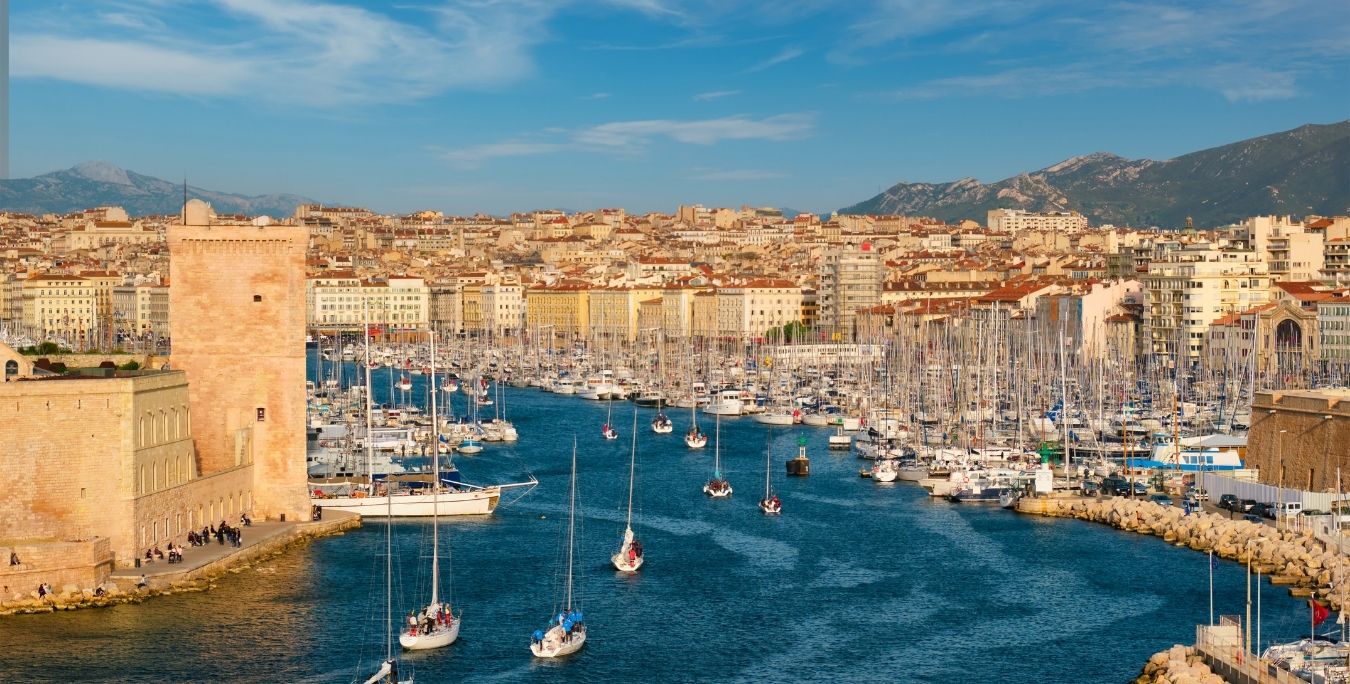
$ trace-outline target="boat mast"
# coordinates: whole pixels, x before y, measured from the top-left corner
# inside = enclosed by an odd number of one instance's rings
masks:
[[[572,456],[572,467],[570,487],[568,544],[568,561],[566,595],[566,610],[570,613],[572,609],[573,556],[576,488],[576,440],[575,435]]]
[[[438,516],[439,464],[439,420],[437,409],[436,395],[439,390],[436,384],[436,357],[435,330],[429,330],[430,344],[430,370],[429,385],[431,389],[430,406],[433,424],[431,437],[433,464],[432,499],[433,509],[433,545],[431,587],[431,605],[438,604],[439,565]]]
[[[633,420],[630,461],[630,484],[628,494],[628,506],[626,526],[627,530],[631,531],[633,497],[634,491],[635,466],[636,450],[637,420],[637,410],[635,406],[633,416]]]

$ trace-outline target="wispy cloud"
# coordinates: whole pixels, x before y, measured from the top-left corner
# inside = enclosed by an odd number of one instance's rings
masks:
[[[776,66],[798,58],[805,54],[803,49],[793,47],[789,47],[782,50],[773,56],[767,59],[757,63],[743,70],[741,74],[751,74],[766,70]]]
[[[476,0],[453,0],[430,8],[431,21],[412,24],[371,9],[319,0],[207,0],[197,12],[183,12],[178,3],[152,3],[131,14],[121,2],[92,3],[108,10],[62,23],[41,15],[28,25],[42,27],[36,33],[15,33],[11,73],[17,78],[53,79],[112,88],[203,96],[231,96],[318,107],[418,99],[459,88],[488,88],[519,80],[535,70],[530,48],[548,37],[544,26],[553,6],[540,0],[507,0],[485,4]],[[203,43],[185,37],[210,30],[214,40]],[[193,23],[209,15],[209,29]]]
[[[462,169],[472,169],[498,158],[533,156],[569,152],[580,153],[631,154],[643,152],[655,141],[662,140],[691,145],[707,146],[726,141],[760,140],[765,141],[786,141],[804,138],[813,133],[815,117],[809,113],[792,113],[759,118],[737,116],[699,120],[658,119],[611,122],[573,130],[548,130],[530,137],[439,151],[441,158]]]
[[[759,119],[737,116],[703,120],[680,120],[658,119],[606,123],[578,131],[574,140],[585,145],[607,148],[631,148],[644,145],[656,138],[665,138],[686,144],[709,145],[726,140],[772,140],[777,141],[797,139],[809,134],[814,125],[814,116],[807,114],[783,114]]]
[[[696,101],[709,101],[737,95],[741,94],[742,90],[722,90],[718,91],[713,91],[698,93],[691,98]]]
[[[585,100],[602,100],[607,99],[611,97],[611,93],[605,92],[597,92],[586,96],[582,96],[578,99]]]
[[[1246,102],[1289,98],[1298,94],[1294,75],[1289,72],[1236,63],[1212,67],[1140,70],[1117,65],[1079,63],[1055,67],[1031,67],[1010,69],[983,74],[934,79],[885,93],[891,97],[903,100],[927,100],[950,97],[966,97],[1012,99],[1055,96],[1105,89],[1141,88],[1180,85],[1201,88],[1217,92],[1230,102]]]
[[[788,174],[772,171],[748,169],[712,171],[697,174],[690,177],[691,180],[732,182],[743,181],[753,181],[779,179],[786,178]]]

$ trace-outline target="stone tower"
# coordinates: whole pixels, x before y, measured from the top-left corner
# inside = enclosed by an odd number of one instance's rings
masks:
[[[173,368],[187,371],[198,467],[203,476],[237,468],[252,468],[252,512],[257,516],[303,520],[309,515],[306,474],[305,411],[305,256],[308,230],[302,226],[214,224],[209,204],[193,199],[185,205],[182,224],[168,226],[170,257],[170,327]]]

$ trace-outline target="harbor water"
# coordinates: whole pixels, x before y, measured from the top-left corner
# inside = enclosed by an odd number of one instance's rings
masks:
[[[638,575],[618,574],[607,564],[623,533],[633,405],[505,389],[505,408],[522,435],[515,445],[490,444],[477,456],[455,458],[466,479],[481,484],[539,478],[538,488],[489,517],[443,521],[449,600],[464,621],[458,642],[447,648],[405,656],[417,682],[847,681],[870,682],[1122,682],[1133,679],[1151,653],[1194,638],[1194,625],[1209,620],[1208,557],[1146,537],[1079,521],[1021,516],[994,507],[933,500],[912,483],[879,484],[857,477],[861,462],[848,453],[826,451],[827,430],[762,426],[745,417],[721,421],[722,467],[736,491],[730,499],[709,500],[700,489],[713,470],[713,448],[689,451],[680,438],[690,422],[689,410],[670,409],[675,433],[655,436],[647,426],[655,410],[639,409],[635,524],[648,560]],[[0,681],[339,682],[363,681],[386,651],[384,521],[368,519],[359,531],[318,541],[220,580],[212,591],[162,597],[137,605],[0,619]],[[580,488],[575,600],[585,613],[589,640],[581,653],[561,661],[538,661],[529,655],[529,636],[559,610],[564,565],[568,462],[576,438]],[[430,528],[424,520],[393,523],[394,621],[426,603]],[[1268,585],[1262,587],[1263,641],[1297,639],[1308,627],[1307,605]],[[1246,595],[1243,567],[1222,561],[1213,574],[1216,614],[1242,614]],[[763,492],[766,443],[772,452],[774,485],[784,501],[782,517],[765,517],[755,505]],[[783,465],[804,435],[812,461],[810,477],[787,479]],[[606,442],[599,433],[610,410],[621,439]],[[712,416],[698,416],[711,436]]]

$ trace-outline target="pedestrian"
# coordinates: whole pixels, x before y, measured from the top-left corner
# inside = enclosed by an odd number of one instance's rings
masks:
[[[142,574],[139,578],[136,585],[137,589],[145,589],[148,585],[148,581],[146,575]]]
[[[17,566],[21,564],[21,562],[15,551],[11,551],[10,558],[9,562],[10,566]]]

